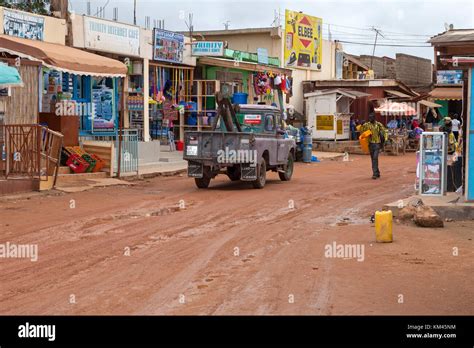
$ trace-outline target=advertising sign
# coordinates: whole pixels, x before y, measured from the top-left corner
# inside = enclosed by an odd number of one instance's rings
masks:
[[[153,52],[153,59],[158,61],[162,61],[174,63],[183,63],[184,39],[184,35],[160,29],[154,29]]]
[[[461,70],[438,70],[437,73],[437,84],[462,84],[463,82],[463,71]]]
[[[4,9],[3,24],[4,33],[8,35],[29,39],[43,41],[44,37],[44,18],[40,16]]]
[[[223,56],[224,54],[224,43],[221,41],[199,41],[192,44],[192,55],[195,56]]]
[[[321,131],[333,131],[334,129],[334,115],[317,115],[316,118],[316,130]]]
[[[129,56],[140,56],[139,46],[140,48],[140,32],[139,27],[91,17],[84,17],[84,38],[85,48],[93,49],[93,50],[105,52],[116,53]]]
[[[322,62],[322,19],[317,17],[310,16],[299,12],[287,10],[285,12],[285,51],[284,55],[285,61],[285,66],[289,68],[298,68],[316,70],[320,70]]]

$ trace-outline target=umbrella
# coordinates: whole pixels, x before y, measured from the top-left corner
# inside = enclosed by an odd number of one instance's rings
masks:
[[[2,63],[0,63],[0,88],[15,87],[23,87],[23,82],[17,69],[15,68]]]
[[[413,116],[417,114],[417,110],[413,107],[405,103],[395,102],[389,101],[384,103],[379,107],[374,109],[376,113],[377,112],[381,113],[383,115],[392,116],[399,116],[403,115],[408,116]]]

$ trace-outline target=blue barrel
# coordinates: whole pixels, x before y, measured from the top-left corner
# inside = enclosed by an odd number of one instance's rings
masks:
[[[232,97],[232,103],[235,104],[247,104],[248,102],[248,94],[246,93],[234,93]]]

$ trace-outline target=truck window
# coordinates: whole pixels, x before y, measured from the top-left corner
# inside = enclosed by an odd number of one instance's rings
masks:
[[[265,117],[264,128],[266,132],[273,132],[275,129],[274,115],[272,114],[266,114]]]

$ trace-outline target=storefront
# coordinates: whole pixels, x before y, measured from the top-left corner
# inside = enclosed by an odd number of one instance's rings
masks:
[[[21,58],[20,65],[23,59],[32,62],[37,74],[36,85],[29,83],[27,87],[34,92],[35,98],[31,99],[28,105],[21,105],[33,111],[38,109],[38,114],[30,116],[36,120],[32,123],[38,122],[64,134],[65,145],[78,145],[79,131],[87,131],[110,132],[117,129],[118,121],[118,89],[119,79],[125,77],[126,71],[126,66],[120,62],[69,47],[56,44],[1,35],[0,40],[0,51],[5,52],[13,58]]]
[[[216,105],[214,95],[209,92],[220,91],[225,96],[231,99],[233,103],[248,104],[274,104],[285,110],[285,97],[290,98],[292,91],[292,70],[278,67],[279,63],[278,58],[267,57],[268,64],[258,63],[258,54],[226,49],[223,57],[200,57],[198,62],[199,68],[199,73],[206,82],[206,92],[203,96],[203,105],[207,113],[215,112]]]
[[[147,122],[149,129],[149,134],[152,139],[158,140],[164,144],[168,144],[176,140],[180,148],[189,121],[197,128],[197,121],[192,123],[196,110],[196,103],[192,102],[193,96],[195,58],[191,57],[190,39],[179,33],[155,28],[153,32],[153,41],[152,58],[149,63],[148,72],[149,118]]]

